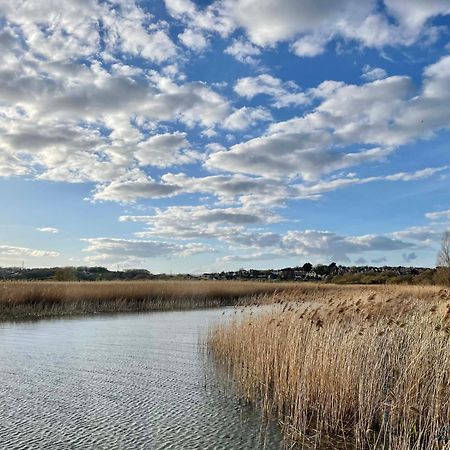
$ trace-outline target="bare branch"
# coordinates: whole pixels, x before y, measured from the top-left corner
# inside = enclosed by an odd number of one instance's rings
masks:
[[[438,256],[437,265],[440,267],[445,267],[450,269],[450,231],[448,231],[444,233],[441,244],[441,248],[439,253]]]

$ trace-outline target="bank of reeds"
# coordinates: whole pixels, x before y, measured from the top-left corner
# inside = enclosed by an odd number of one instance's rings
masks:
[[[277,291],[282,291],[288,288],[289,284],[279,284],[248,282],[204,281],[165,281],[121,282],[110,281],[106,282],[0,282],[0,319],[23,318],[107,312],[142,311],[201,308],[233,305],[247,301],[252,298],[262,298]]]
[[[300,448],[343,449],[450,449],[450,293],[443,289],[428,287],[361,287],[311,286],[285,293],[278,293],[273,296],[273,306],[246,308],[243,315],[212,329],[208,338],[209,349],[217,362],[225,367],[236,382],[240,395],[250,401],[261,402],[265,411],[278,419],[287,435],[296,440]]]

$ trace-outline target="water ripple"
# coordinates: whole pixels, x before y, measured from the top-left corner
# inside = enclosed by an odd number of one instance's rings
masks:
[[[211,370],[197,346],[198,336],[212,321],[221,317],[222,310],[205,310],[201,311],[135,314],[89,318],[50,320],[31,323],[11,324],[0,324],[0,448],[6,450],[39,449],[153,449],[192,449],[213,450],[282,448],[281,438],[273,426],[261,431],[259,416],[251,407],[243,406],[229,393],[211,383],[205,383],[205,373]]]

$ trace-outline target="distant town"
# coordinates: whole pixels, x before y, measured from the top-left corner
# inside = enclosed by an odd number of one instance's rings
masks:
[[[321,264],[313,265],[307,262],[302,265],[277,269],[258,270],[254,269],[242,269],[234,271],[211,272],[199,275],[183,274],[154,274],[144,269],[134,269],[113,271],[103,267],[70,267],[36,268],[5,267],[0,269],[0,280],[45,281],[94,281],[172,279],[240,280],[277,281],[314,281],[363,284],[406,283],[434,284],[439,271],[432,268],[395,266],[346,266],[333,263],[326,265]]]

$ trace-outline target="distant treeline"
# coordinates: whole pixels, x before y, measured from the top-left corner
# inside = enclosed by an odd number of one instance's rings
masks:
[[[301,266],[265,270],[243,269],[236,271],[206,273],[199,276],[183,275],[154,274],[144,269],[134,269],[119,271],[111,271],[104,267],[65,267],[43,268],[0,268],[0,280],[43,281],[88,281],[139,280],[190,279],[194,278],[216,280],[305,281],[318,281],[342,284],[437,284],[449,284],[449,270],[445,268],[398,267],[386,266],[381,267],[373,266],[344,266],[333,263],[327,265],[319,264],[314,266],[310,263],[306,263]]]
[[[315,266],[306,262],[303,266],[289,267],[281,269],[257,270],[252,269],[248,270],[242,269],[237,271],[203,274],[210,279],[237,279],[244,280],[248,279],[291,281],[315,281],[342,284],[409,284],[444,285],[449,284],[450,276],[449,269],[441,267],[437,268],[410,267],[400,266],[385,266],[381,267],[375,266],[345,266],[334,263],[327,265],[319,264]]]
[[[157,276],[151,274],[148,270],[142,269],[134,269],[122,271],[111,271],[103,267],[65,267],[43,268],[34,268],[26,269],[25,268],[0,268],[0,279],[9,280],[34,281],[99,281],[122,280],[147,280],[165,277],[163,275]]]

